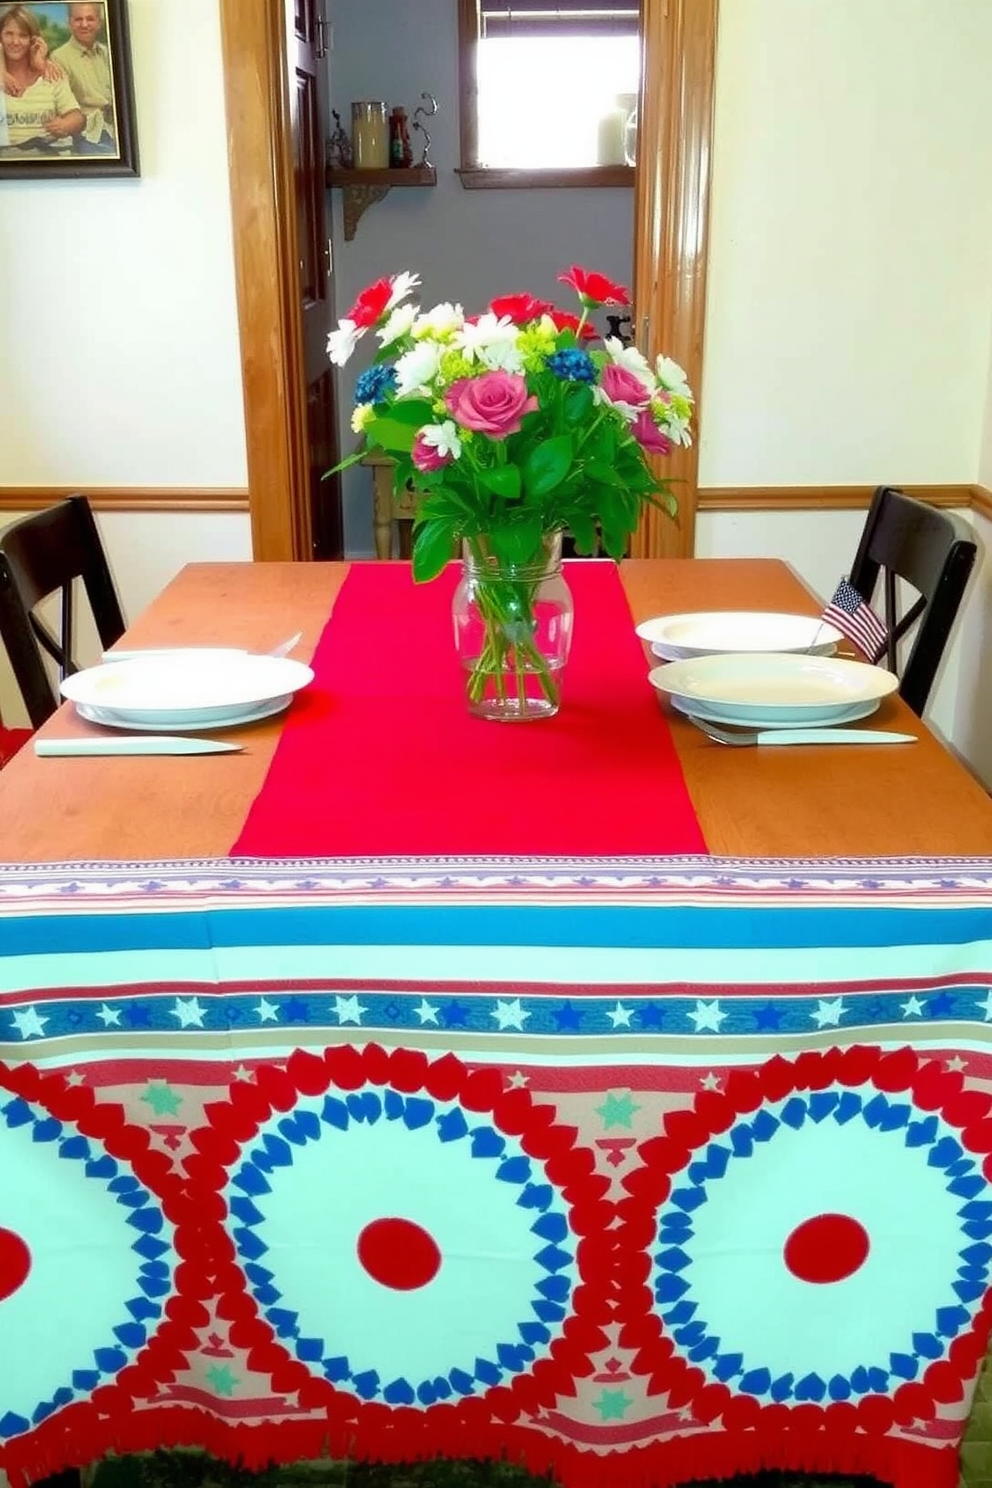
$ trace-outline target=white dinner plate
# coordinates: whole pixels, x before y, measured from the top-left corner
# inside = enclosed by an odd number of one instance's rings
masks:
[[[723,654],[673,662],[651,670],[649,680],[658,690],[721,709],[725,719],[753,723],[760,712],[762,722],[836,722],[839,714],[857,703],[880,700],[898,688],[898,677],[880,667],[831,657],[777,653]]]
[[[717,724],[743,725],[764,729],[791,729],[796,727],[794,722],[765,717],[761,709],[757,709],[745,717],[727,714],[718,705],[712,705],[678,695],[671,695],[670,702],[677,711]],[[877,698],[846,707],[831,714],[829,718],[806,719],[805,726],[813,728],[845,725],[865,718],[876,712],[881,703]]]
[[[243,721],[247,712],[292,695],[313,680],[313,670],[299,662],[270,656],[204,650],[195,654],[165,654],[103,664],[63,679],[61,692],[76,704],[113,712],[119,726],[145,724],[163,728],[213,726],[228,720]]]
[[[636,627],[637,634],[650,644],[654,653],[667,660],[691,659],[699,656],[734,653],[806,653],[814,655],[831,655],[843,638],[839,630],[815,617],[785,613],[753,611],[723,611],[691,613],[662,616],[647,620]]]
[[[189,732],[202,729],[207,726],[213,730],[248,724],[273,716],[285,710],[292,701],[292,695],[288,694],[234,714],[229,714],[206,725],[201,721],[193,721],[185,717],[169,723],[168,727],[171,732]],[[163,724],[120,715],[109,709],[104,709],[85,704],[76,704],[76,709],[80,716],[88,721],[107,727],[140,732],[160,732]]]

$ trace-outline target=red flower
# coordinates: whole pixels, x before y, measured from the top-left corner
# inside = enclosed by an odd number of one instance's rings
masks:
[[[629,304],[628,290],[608,279],[605,275],[573,265],[567,272],[559,276],[559,282],[570,285],[577,293],[583,306],[587,309],[593,309],[603,305],[625,306]]]
[[[568,312],[552,308],[548,313],[555,326],[559,330],[569,329],[580,334],[580,339],[585,340],[597,339],[599,333],[593,325],[587,321],[581,325],[581,333],[579,329],[580,325],[579,317]]]
[[[526,293],[496,297],[490,303],[490,310],[499,317],[508,317],[516,325],[521,325],[530,320],[537,319],[552,309],[551,302],[540,300]]]
[[[359,328],[368,328],[376,325],[388,305],[392,292],[392,280],[388,277],[383,277],[362,291],[345,318],[351,321]]]

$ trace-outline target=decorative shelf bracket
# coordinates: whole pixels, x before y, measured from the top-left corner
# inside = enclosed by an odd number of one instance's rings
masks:
[[[358,222],[368,207],[384,199],[389,190],[389,185],[354,185],[343,187],[342,192],[344,223],[344,239],[349,242],[354,238]]]
[[[435,167],[429,163],[407,168],[394,168],[378,170],[333,167],[327,170],[325,180],[327,186],[340,188],[342,192],[345,240],[350,241],[354,238],[358,222],[368,207],[382,200],[392,187],[432,187],[436,185],[437,176]]]

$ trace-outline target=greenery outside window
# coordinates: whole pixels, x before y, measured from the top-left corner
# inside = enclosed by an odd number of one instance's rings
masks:
[[[623,122],[638,95],[640,75],[640,13],[636,0],[459,0],[461,179],[465,186],[540,186],[633,185],[633,170],[623,160]]]

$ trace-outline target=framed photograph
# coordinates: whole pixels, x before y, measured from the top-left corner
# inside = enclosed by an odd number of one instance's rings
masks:
[[[0,0],[0,179],[139,175],[126,0]]]

